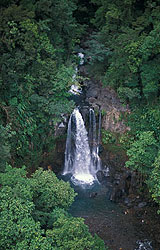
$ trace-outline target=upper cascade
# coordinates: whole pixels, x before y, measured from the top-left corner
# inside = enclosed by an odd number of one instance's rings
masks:
[[[73,84],[72,83],[70,90],[68,91],[74,95],[78,95],[82,94],[82,89],[80,85],[81,84],[78,84],[76,80],[78,72],[78,65],[76,68],[75,66],[75,71],[72,78]],[[84,54],[81,52],[78,53],[79,62],[79,66],[81,66],[84,64]]]

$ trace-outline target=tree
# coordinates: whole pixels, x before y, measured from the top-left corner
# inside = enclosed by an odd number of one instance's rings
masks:
[[[47,236],[52,238],[57,249],[64,250],[70,249],[71,250],[76,250],[77,248],[81,250],[87,249],[90,250],[94,249],[105,250],[104,242],[96,235],[94,237],[89,233],[88,228],[84,223],[84,220],[81,218],[75,218],[67,214],[64,210],[60,209],[55,209],[53,215],[54,220],[53,225],[53,229],[47,231]]]
[[[124,89],[124,97],[126,94],[126,88],[130,89],[130,93],[140,93],[141,97],[148,102],[151,101],[159,96],[159,51],[159,21],[160,17],[159,12],[159,1],[146,1],[142,2],[133,0],[127,1],[114,1],[108,0],[106,1],[92,0],[93,3],[97,5],[98,8],[95,14],[95,18],[92,21],[98,30],[97,42],[100,44],[100,47],[104,47],[103,51],[107,50],[111,52],[103,55],[103,60],[106,62],[105,67],[98,62],[94,62],[97,64],[97,73],[95,66],[94,74],[99,73],[100,80],[103,80],[104,85],[108,85],[112,86],[120,92],[122,97]],[[93,50],[92,46],[91,44],[91,50]],[[132,102],[131,98],[129,102]]]
[[[159,151],[154,163],[153,164],[153,169],[149,178],[147,182],[148,186],[149,186],[149,190],[152,196],[153,200],[157,203],[158,203],[158,204],[160,208],[160,151]],[[160,209],[159,207],[158,213],[160,214]]]
[[[0,182],[2,186],[0,190],[0,199],[1,197],[0,206],[0,247],[3,249],[31,249],[32,242],[36,241],[36,239],[43,241],[42,232],[40,228],[40,223],[33,220],[31,214],[34,209],[34,204],[32,201],[32,191],[30,186],[25,176],[26,172],[24,168],[20,169],[13,169],[7,165],[6,172],[0,175]]]
[[[0,194],[0,249],[16,249],[18,250],[23,249],[27,250],[38,249],[44,249],[48,250],[59,249],[75,249],[78,247],[81,249],[98,249],[100,250],[105,249],[103,241],[97,236],[93,237],[89,232],[87,227],[81,218],[74,218],[70,215],[66,211],[73,201],[76,194],[74,192],[68,183],[58,180],[54,173],[50,171],[44,171],[40,169],[35,172],[31,178],[27,178],[27,173],[25,167],[19,168],[12,168],[11,166],[7,165],[5,172],[0,174],[0,181],[1,185]]]
[[[11,127],[9,125],[7,126],[0,125],[0,145],[1,143],[0,152],[0,172],[3,171],[4,171],[6,164],[10,159],[11,157],[10,151],[11,149],[9,141],[9,138],[13,137],[12,136]]]
[[[70,113],[74,106],[73,102],[69,100],[69,95],[68,91],[72,83],[72,78],[74,70],[72,63],[65,63],[72,51],[68,47],[70,43],[74,46],[74,42],[71,42],[73,38],[76,31],[76,22],[74,25],[74,19],[72,13],[75,7],[74,3],[69,6],[70,1],[40,1],[36,2],[23,0],[25,1],[8,1],[0,10],[0,21],[2,24],[0,30],[1,37],[0,42],[0,50],[1,54],[0,65],[1,70],[0,79],[0,87],[1,93],[0,98],[1,112],[1,122],[5,128],[10,124],[10,130],[13,136],[9,140],[10,153],[12,162],[15,166],[22,165],[24,161],[26,166],[30,167],[34,165],[34,169],[40,164],[44,152],[48,152],[54,148],[54,143],[55,139],[54,132],[55,125],[62,120],[62,113]],[[63,31],[60,22],[67,32],[73,29],[70,33],[68,44],[66,37],[63,37]],[[53,30],[57,31],[61,38],[58,42],[54,41]],[[64,9],[64,22],[61,18],[56,20]],[[54,23],[54,28],[51,32],[51,28]],[[44,6],[49,8],[43,8]]]
[[[126,162],[126,166],[145,174],[149,175],[151,173],[152,169],[152,165],[157,154],[158,146],[156,141],[153,135],[153,132],[149,131],[145,132],[141,132],[137,137],[137,140],[136,140],[132,143],[130,147],[127,151],[127,155],[129,156],[129,160]]]
[[[36,221],[40,221],[41,222],[41,226],[44,226],[48,224],[51,224],[53,215],[52,214],[53,210],[57,207],[66,209],[66,211],[73,202],[76,195],[74,192],[74,190],[70,187],[69,183],[65,183],[63,180],[59,181],[56,176],[52,171],[44,171],[40,169],[35,172],[30,180],[30,183],[33,194],[33,200],[35,205],[35,209],[33,213],[33,216]]]

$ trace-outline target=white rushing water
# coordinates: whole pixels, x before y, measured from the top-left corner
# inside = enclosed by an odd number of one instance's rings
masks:
[[[82,94],[82,89],[80,85],[79,83],[78,85],[77,79],[76,81],[78,71],[78,67],[79,66],[75,67],[75,71],[72,78],[73,84],[72,83],[70,90],[68,91],[74,95],[78,95]],[[84,63],[84,54],[80,52],[78,54],[79,61],[79,65],[81,65],[81,67]]]
[[[68,91],[74,95],[78,95],[82,94],[82,89],[80,85],[79,83],[78,85],[77,79],[76,81],[78,71],[78,67],[76,67],[75,70],[74,75],[73,73],[72,79],[73,85],[72,83],[70,90]]]
[[[97,139],[96,128],[96,120],[95,113],[93,109],[90,109],[89,112],[89,139],[91,154],[92,163],[95,168],[96,171],[101,170],[101,161],[99,155],[98,156],[99,150],[99,144],[100,136],[101,120],[101,111],[99,114],[99,124],[98,133],[98,137]]]
[[[79,64],[82,65],[84,64],[84,54],[80,52],[79,51],[78,56],[80,59],[80,60]]]
[[[80,113],[78,108],[76,108],[71,115],[70,119],[69,119],[67,135],[66,147],[65,156],[65,164],[63,173],[64,175],[68,174],[72,174],[71,181],[76,185],[87,184],[92,185],[96,179],[96,172],[101,169],[100,168],[100,161],[99,157],[97,153],[97,146],[95,146],[96,142],[95,136],[96,131],[95,124],[95,119],[90,119],[90,127],[91,125],[90,134],[90,138],[92,138],[92,142],[90,147],[89,145],[88,136],[81,113]]]
[[[146,239],[142,241],[141,240],[137,241],[137,245],[138,245],[136,249],[134,250],[153,250],[151,243],[152,242]]]

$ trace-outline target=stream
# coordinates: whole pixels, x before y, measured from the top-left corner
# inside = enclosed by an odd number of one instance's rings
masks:
[[[133,215],[135,214],[130,213],[125,209],[119,205],[108,200],[106,196],[106,190],[102,185],[97,184],[92,187],[93,188],[85,189],[79,186],[73,187],[78,194],[74,202],[69,211],[72,215],[76,217],[80,217],[84,218],[85,222],[89,227],[91,233],[95,233],[102,238],[107,246],[112,250],[153,250],[152,243],[150,237],[147,233],[144,233],[143,226],[143,222],[141,222]]]
[[[103,239],[106,245],[111,250],[160,250],[159,245],[155,243],[154,237],[152,233],[153,230],[152,216],[150,216],[152,208],[147,207],[143,208],[128,208],[125,206],[114,202],[108,199],[107,194],[109,190],[106,185],[100,184],[97,179],[97,173],[104,170],[103,169],[99,155],[100,134],[101,116],[99,114],[99,121],[96,122],[94,110],[90,107],[88,107],[89,124],[89,128],[85,129],[85,118],[83,121],[83,115],[78,107],[72,113],[68,124],[68,128],[66,144],[65,161],[63,175],[60,177],[66,181],[70,181],[71,185],[78,194],[69,211],[73,216],[84,218],[84,222],[89,226],[89,230],[93,235],[95,233]],[[72,85],[71,90],[74,96],[77,96],[75,85]],[[151,209],[148,213],[147,209]],[[153,221],[157,221],[155,217]],[[154,232],[157,230],[154,227]],[[82,63],[79,65],[83,65],[83,61]]]

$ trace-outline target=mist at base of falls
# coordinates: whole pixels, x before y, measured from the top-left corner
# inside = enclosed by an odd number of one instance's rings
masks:
[[[93,184],[95,181],[95,177],[91,174],[76,174],[72,176],[71,179],[72,183],[75,185],[93,185]]]
[[[98,140],[96,134],[96,121],[94,112],[93,108],[89,110],[89,137],[81,114],[78,108],[76,108],[71,115],[69,120],[68,127],[66,144],[65,157],[65,164],[63,172],[63,175],[71,174],[71,180],[74,185],[93,185],[94,182],[97,181],[96,173],[101,169],[101,161],[98,154],[99,140],[99,136],[100,132],[98,132]],[[100,131],[100,125],[99,128]]]

